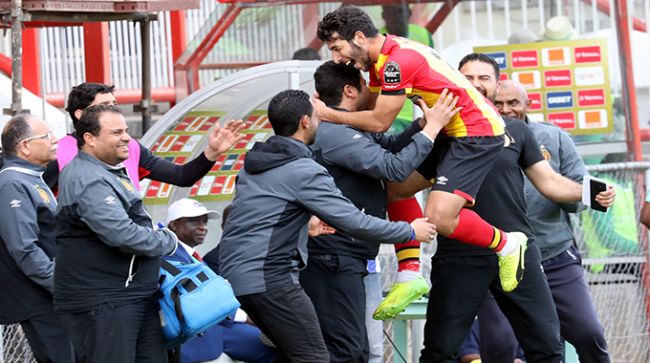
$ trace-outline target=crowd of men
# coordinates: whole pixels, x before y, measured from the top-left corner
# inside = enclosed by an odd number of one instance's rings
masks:
[[[529,101],[524,87],[513,81],[499,82],[499,66],[484,54],[468,54],[454,70],[429,46],[396,36],[380,34],[368,15],[357,7],[342,7],[324,16],[316,33],[331,51],[333,60],[323,63],[314,73],[316,96],[297,90],[282,91],[270,101],[267,114],[275,135],[255,145],[246,155],[218,247],[205,256],[205,262],[229,281],[247,317],[220,325],[185,345],[183,362],[206,361],[226,352],[241,360],[255,362],[369,362],[378,339],[368,327],[365,276],[382,243],[395,243],[401,272],[395,285],[373,313],[376,320],[392,319],[426,291],[429,297],[421,362],[454,362],[478,315],[480,355],[484,362],[514,362],[520,346],[527,362],[562,362],[562,337],[573,344],[584,362],[610,362],[606,342],[587,289],[567,214],[583,209],[581,178],[587,172],[570,138],[556,126],[530,123],[525,115]],[[205,240],[208,220],[219,217],[196,201],[182,199],[169,206],[167,227],[157,228],[146,211],[139,192],[139,180],[147,178],[190,187],[211,169],[216,159],[241,139],[242,120],[233,120],[210,131],[204,152],[182,166],[160,159],[129,136],[127,125],[109,86],[85,82],[71,90],[67,108],[76,132],[57,141],[45,122],[30,114],[13,117],[2,131],[4,165],[0,171],[0,249],[0,324],[20,323],[38,362],[167,362],[156,297],[161,257],[189,262],[201,259],[193,248]],[[385,134],[409,97],[424,113],[397,135]],[[419,272],[419,242],[430,242],[438,235],[429,286]],[[614,189],[599,193],[596,201],[606,208],[614,202]],[[430,188],[424,212],[412,195]],[[369,85],[361,72],[369,72]]]

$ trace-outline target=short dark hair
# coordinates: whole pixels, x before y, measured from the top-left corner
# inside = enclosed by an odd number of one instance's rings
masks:
[[[347,41],[352,40],[356,31],[361,31],[367,37],[374,37],[379,33],[371,19],[364,11],[357,7],[353,6],[343,6],[325,15],[318,25],[317,35],[320,40],[325,42],[337,39],[342,39]],[[337,38],[333,34],[338,34]]]
[[[460,70],[465,64],[469,62],[476,61],[488,64],[493,66],[494,71],[497,82],[500,78],[500,71],[499,66],[495,59],[483,53],[470,53],[461,59],[458,69]]]
[[[122,113],[119,107],[115,105],[98,104],[89,107],[85,109],[81,117],[77,122],[76,133],[77,144],[79,149],[85,144],[84,135],[85,133],[89,133],[95,136],[98,136],[101,130],[101,126],[99,120],[102,113],[111,113],[122,114]]]
[[[75,130],[77,122],[79,121],[75,115],[75,110],[85,110],[94,100],[97,94],[113,93],[115,86],[110,86],[105,84],[86,82],[73,87],[68,96],[68,102],[65,110],[70,114]]]
[[[315,49],[307,47],[308,48],[302,48],[295,51],[292,57],[293,60],[321,60],[321,56],[319,54]]]
[[[315,87],[320,99],[328,106],[339,106],[342,99],[342,94],[345,86],[348,85],[355,87],[358,91],[362,91],[361,80],[361,72],[352,65],[347,65],[343,63],[336,63],[333,61],[328,61],[318,67],[314,75],[315,83]]]
[[[31,127],[28,121],[32,116],[28,113],[20,113],[9,120],[2,131],[1,138],[2,146],[4,154],[15,156],[17,153],[17,146],[20,140],[24,139],[30,136],[31,132]]]
[[[273,97],[268,106],[268,118],[276,135],[285,136],[292,136],[298,129],[299,123],[301,118],[306,115],[311,116],[313,108],[307,93],[301,90],[286,90]]]

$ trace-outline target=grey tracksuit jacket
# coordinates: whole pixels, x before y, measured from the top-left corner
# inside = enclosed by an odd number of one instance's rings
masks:
[[[41,177],[45,168],[16,157],[5,155],[3,168],[0,174],[0,324],[6,324],[20,322],[42,314],[53,312],[52,300],[55,247],[55,226],[54,215],[56,208],[56,199]]]
[[[349,198],[357,208],[367,214],[385,219],[387,201],[384,181],[399,182],[404,181],[422,162],[432,150],[433,142],[421,132],[418,122],[414,122],[402,133],[396,136],[391,136],[381,133],[370,133],[347,126],[323,121],[319,126],[315,143],[311,147],[317,161],[326,168],[345,197]],[[344,233],[331,234],[308,239],[309,254],[336,254],[368,259],[376,258],[380,245],[374,241],[360,241]]]
[[[177,239],[174,233],[167,229],[155,230],[150,217],[144,208],[141,198],[128,177],[124,168],[109,166],[81,150],[78,155],[63,169],[59,181],[59,204],[56,217],[59,230],[57,237],[57,261],[54,274],[54,295],[55,309],[59,311],[85,311],[103,303],[118,305],[151,298],[157,290],[161,255],[173,254],[177,245]]]
[[[573,244],[574,236],[568,214],[583,210],[585,206],[580,202],[570,203],[557,203],[548,199],[539,193],[527,178],[525,186],[527,209],[527,214],[535,235],[535,241],[539,246],[542,253],[542,261],[556,256],[568,249]],[[557,126],[545,123],[538,123],[526,121],[540,146],[542,153],[555,171],[564,176],[582,184],[582,177],[587,174],[584,163],[569,135]]]
[[[378,242],[404,242],[410,239],[412,230],[409,224],[404,222],[391,223],[362,213],[342,194],[325,168],[314,161],[310,149],[300,141],[288,137],[272,136],[267,142],[256,143],[251,151],[247,153],[243,169],[240,173],[231,212],[224,228],[224,232],[219,248],[220,273],[229,280],[237,296],[266,292],[272,289],[298,283],[299,271],[305,267],[307,262],[307,222],[313,213],[341,232],[366,240]]]

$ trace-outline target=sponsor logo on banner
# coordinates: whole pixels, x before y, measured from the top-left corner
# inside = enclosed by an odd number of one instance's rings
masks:
[[[575,129],[576,125],[575,118],[575,114],[572,112],[559,112],[555,113],[548,113],[547,116],[548,121],[564,129]]]
[[[530,122],[544,122],[545,120],[545,115],[542,113],[528,113],[527,116]]]
[[[588,129],[599,128],[603,128],[607,126],[607,112],[603,108],[598,110],[583,110],[578,112],[578,116],[579,124],[580,128]]]
[[[209,194],[210,190],[211,187],[215,179],[215,176],[211,175],[205,175],[207,176],[203,177],[200,183],[197,191],[197,195],[200,196],[205,196]]]
[[[564,69],[560,70],[544,71],[544,83],[546,87],[557,87],[570,86],[572,85],[571,72],[569,69]]]
[[[563,91],[561,92],[548,92],[546,95],[546,102],[547,108],[551,109],[562,108],[569,108],[573,107],[574,102],[573,101],[573,95],[571,91]]]
[[[599,66],[594,67],[583,67],[575,69],[575,77],[577,86],[585,86],[604,85],[604,69]]]
[[[221,168],[221,171],[229,171],[233,170],[239,157],[240,157],[240,154],[229,154],[223,164]]]
[[[541,79],[539,71],[536,70],[534,71],[514,72],[512,75],[512,79],[524,85],[528,89],[537,89],[541,88]]]
[[[507,60],[506,53],[504,52],[497,52],[495,53],[486,53],[486,55],[492,58],[496,61],[499,66],[500,69],[503,69],[508,68],[507,64]]]
[[[216,172],[221,168],[225,161],[227,156],[226,154],[223,154],[219,156],[217,160],[212,167],[210,171],[211,172]]]
[[[529,108],[531,110],[538,110],[542,108],[542,95],[539,93],[530,93],[529,92],[528,97],[531,102],[531,104]]]
[[[157,197],[160,198],[169,198],[170,195],[172,190],[172,185],[167,183],[161,183],[159,191]]]
[[[167,151],[170,152],[179,152],[183,149],[186,144],[186,143],[190,138],[190,136],[186,135],[182,135],[180,136],[174,136],[174,141],[173,143]],[[164,152],[161,148],[160,152]],[[194,135],[197,136],[199,135]]]
[[[211,188],[210,193],[212,195],[216,195],[221,194],[223,189],[226,182],[227,176],[222,175],[217,177],[215,178],[217,179],[213,179],[214,181]]]
[[[538,54],[536,50],[525,50],[521,51],[512,51],[511,55],[512,63],[512,68],[537,67],[539,64]]]
[[[577,94],[578,102],[579,107],[587,106],[601,106],[605,105],[605,93],[604,89],[589,89],[587,90],[579,90]]]
[[[204,135],[193,135],[188,139],[186,140],[180,151],[183,152],[189,153],[193,151],[200,142],[203,136]]]
[[[499,78],[500,81],[506,80],[510,79],[509,78],[508,74],[504,73],[500,73]]]
[[[577,63],[588,63],[601,62],[601,50],[600,46],[585,46],[583,47],[577,47],[574,49],[575,61]]]
[[[571,64],[570,49],[567,47],[563,47],[559,48],[550,48],[542,49],[542,63],[544,67],[553,66],[563,66]]]
[[[245,149],[250,141],[252,140],[255,135],[256,134],[245,134],[243,138],[235,145],[234,149]]]

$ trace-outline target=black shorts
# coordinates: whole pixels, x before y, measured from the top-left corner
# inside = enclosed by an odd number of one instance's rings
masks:
[[[483,181],[492,168],[504,146],[504,136],[489,136],[455,137],[439,134],[436,138],[432,151],[416,170],[426,179],[433,183],[432,190],[440,190],[458,195],[466,199],[470,205],[474,204],[475,198]]]

